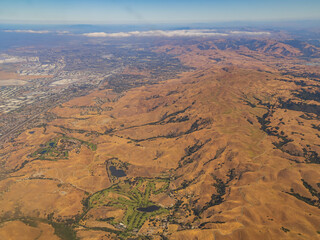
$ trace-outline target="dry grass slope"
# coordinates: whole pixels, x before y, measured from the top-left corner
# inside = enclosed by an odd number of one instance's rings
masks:
[[[18,239],[12,232],[13,227],[23,231],[27,239],[35,239],[42,231],[48,239],[58,239],[52,232],[54,226],[41,221],[35,228],[21,221],[21,217],[45,219],[51,223],[63,223],[75,231],[79,239],[126,239],[130,237],[149,236],[157,239],[320,239],[320,180],[319,99],[314,95],[302,92],[312,86],[320,87],[319,81],[300,74],[306,71],[317,73],[313,67],[296,68],[295,72],[289,72],[300,53],[295,49],[282,43],[266,55],[266,49],[254,51],[246,49],[218,49],[217,43],[208,42],[212,49],[204,50],[193,44],[182,46],[168,44],[156,50],[174,54],[196,70],[181,74],[179,78],[152,85],[131,89],[121,96],[107,89],[95,91],[86,96],[74,99],[50,111],[57,117],[53,121],[22,133],[12,142],[8,142],[0,151],[4,175],[0,182],[0,236]],[[152,206],[160,207],[152,213],[144,213],[137,208]],[[122,174],[113,177],[110,165]],[[285,49],[287,59],[278,59]],[[254,54],[254,58],[240,55],[244,53]]]

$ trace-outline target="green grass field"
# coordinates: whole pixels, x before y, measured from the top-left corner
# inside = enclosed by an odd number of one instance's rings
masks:
[[[155,195],[164,192],[168,189],[169,185],[169,179],[153,179],[139,178],[134,180],[127,180],[123,182],[118,183],[105,190],[95,193],[89,200],[89,208],[93,208],[101,206],[112,206],[118,208],[125,209],[125,216],[121,219],[121,223],[126,224],[126,229],[130,231],[135,229],[139,229],[143,225],[146,220],[153,216],[163,214],[169,212],[165,209],[160,207],[156,210],[151,212],[147,212],[139,211],[138,208],[144,208],[156,205],[150,200],[151,193]],[[117,198],[112,197],[111,193],[116,193]],[[160,187],[156,187],[157,183],[162,183]],[[113,219],[111,224],[115,223]]]
[[[40,148],[30,155],[30,157],[41,160],[49,160],[54,161],[60,159],[68,159],[69,153],[72,149],[77,148],[78,148],[82,145],[84,145],[93,151],[97,150],[97,145],[93,143],[74,138],[69,137],[65,136],[61,136],[63,137],[58,137],[49,141],[42,146]]]

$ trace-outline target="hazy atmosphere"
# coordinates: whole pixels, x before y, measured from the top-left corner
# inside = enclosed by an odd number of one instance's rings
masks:
[[[0,240],[271,240],[320,240],[320,0],[220,0],[159,0],[0,0]]]
[[[63,23],[67,24],[74,23],[94,23],[98,24],[131,23],[149,24],[156,23],[184,23],[226,21],[288,20],[315,19],[319,19],[320,2],[317,0],[271,0],[267,1],[245,0],[177,0],[173,1],[165,0],[161,1],[145,0],[137,0],[133,1],[129,0],[94,0],[90,1],[82,0],[48,0],[44,1],[40,0],[2,0],[0,3],[0,21],[8,23]]]

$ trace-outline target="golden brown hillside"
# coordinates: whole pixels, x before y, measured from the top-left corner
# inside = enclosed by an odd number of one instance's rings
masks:
[[[105,83],[85,96],[75,98],[50,110],[51,120],[34,128],[24,131],[17,137],[5,143],[0,151],[1,157],[0,206],[0,239],[18,239],[15,234],[29,239],[187,239],[320,239],[320,99],[319,95],[320,71],[314,66],[307,66],[305,61],[297,58],[303,54],[300,50],[284,43],[278,43],[266,40],[259,48],[252,49],[252,45],[233,49],[230,45],[222,47],[223,41],[217,40],[182,45],[168,41],[153,50],[174,55],[194,70],[181,73],[178,77],[155,84],[132,88],[126,92],[116,93]],[[125,68],[125,74],[143,74],[142,70]]]

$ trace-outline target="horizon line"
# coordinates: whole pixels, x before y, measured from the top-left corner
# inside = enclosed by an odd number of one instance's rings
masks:
[[[12,20],[0,20],[0,24],[25,25],[137,25],[135,26],[142,25],[179,25],[192,24],[190,25],[199,24],[217,24],[240,23],[238,24],[245,23],[257,23],[255,24],[264,23],[282,23],[305,22],[320,22],[320,18],[314,19],[306,18],[304,19],[268,19],[262,20],[264,19],[258,20],[225,20],[203,21],[199,21],[189,22],[185,21],[167,22],[153,22],[149,23],[135,22],[116,22],[112,23],[100,22],[92,22],[72,21],[64,22],[56,21],[52,21],[44,22],[39,20],[35,21],[28,21],[20,20],[16,21]]]

